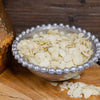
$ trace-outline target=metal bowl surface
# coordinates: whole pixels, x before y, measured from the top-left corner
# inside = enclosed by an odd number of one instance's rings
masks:
[[[50,24],[46,25],[44,24],[40,26],[38,25],[35,27],[30,28],[32,29],[26,29],[28,30],[24,31],[16,37],[17,38],[13,41],[12,48],[12,52],[16,60],[17,59],[19,64],[20,63],[21,63],[23,67],[27,67],[31,72],[41,77],[51,81],[62,81],[70,79],[80,74],[86,69],[90,67],[90,66],[94,64],[94,62],[97,62],[99,57],[100,57],[100,46],[99,39],[94,36],[96,35],[92,35],[89,31],[88,33],[86,30],[80,28],[76,28],[75,26],[70,27],[69,25],[63,25],[62,23],[58,25],[59,24],[54,23],[53,25]],[[41,31],[45,31],[51,28],[53,29],[57,29],[65,31],[70,31],[70,33],[76,32],[77,34],[82,32],[83,34],[84,32],[85,37],[89,36],[90,38],[90,40],[93,46],[94,50],[93,56],[88,60],[90,61],[88,61],[82,65],[77,66],[79,67],[74,67],[74,66],[70,68],[70,69],[66,67],[67,68],[62,69],[58,68],[58,69],[51,68],[41,67],[37,65],[35,65],[27,61],[23,58],[22,58],[18,52],[17,47],[18,42],[24,39],[27,39],[32,37],[32,35],[37,34]]]

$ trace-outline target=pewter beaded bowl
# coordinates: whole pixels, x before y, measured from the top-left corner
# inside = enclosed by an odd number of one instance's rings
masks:
[[[89,32],[86,32],[86,30],[82,30],[81,28],[77,28],[74,26],[70,27],[69,25],[63,25],[62,23],[58,25],[59,24],[54,23],[53,25],[49,24],[47,25],[43,24],[42,26],[37,25],[35,28],[33,26],[31,29],[27,29],[27,30],[22,32],[22,33],[17,36],[13,43],[12,48],[12,52],[16,60],[17,59],[19,64],[20,63],[21,63],[23,67],[27,67],[30,71],[39,76],[48,80],[53,81],[62,81],[70,79],[82,73],[84,70],[85,69],[89,68],[89,66],[93,65],[93,63],[98,61],[98,59],[100,56],[100,44],[98,38],[97,38]],[[37,34],[41,31],[46,31],[44,30],[50,29],[50,28],[62,30],[67,31],[79,33],[81,32],[84,33],[85,37],[89,36],[90,37],[90,41],[92,42],[94,50],[93,56],[89,59],[90,60],[82,65],[77,66],[79,67],[74,67],[74,66],[70,68],[70,69],[66,67],[67,68],[62,69],[58,68],[58,69],[51,68],[41,67],[37,65],[35,65],[27,61],[23,58],[22,58],[18,52],[17,47],[17,43],[21,40],[29,38],[33,37],[31,36],[33,35],[37,33]]]

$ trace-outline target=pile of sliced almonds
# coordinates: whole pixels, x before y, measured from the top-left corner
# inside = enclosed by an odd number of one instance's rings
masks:
[[[26,39],[22,40],[18,43],[17,48],[19,51],[20,55],[30,62],[34,64],[41,66],[39,67],[43,67],[52,68],[50,67],[57,69],[55,68],[60,68],[62,69],[66,67],[69,68],[80,65],[88,61],[93,54],[93,48],[91,42],[90,42],[88,37],[86,38],[83,33],[78,33],[80,34],[75,33],[71,33],[67,31],[63,31],[55,29],[51,29],[46,32],[47,33],[43,32],[38,33],[40,34],[36,34],[32,37],[34,38]]]

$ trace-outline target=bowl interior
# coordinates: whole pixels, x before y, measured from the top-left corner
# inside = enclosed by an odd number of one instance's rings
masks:
[[[32,31],[30,31],[22,37],[19,41],[24,39],[28,39],[33,37],[34,34],[39,34],[37,33],[42,32],[46,33],[48,29],[59,29],[57,30],[67,32],[73,34],[74,33],[78,33],[76,34],[81,33],[83,32],[81,30],[81,32],[75,28],[76,29],[65,27],[55,26],[49,25],[51,26],[48,26],[36,28]],[[95,54],[96,50],[96,48],[95,50],[96,46],[94,42],[90,37],[89,39],[91,42],[93,46],[93,54],[89,60],[93,58]],[[86,37],[89,35],[85,34],[83,35]],[[67,33],[66,32],[66,34],[67,34]]]

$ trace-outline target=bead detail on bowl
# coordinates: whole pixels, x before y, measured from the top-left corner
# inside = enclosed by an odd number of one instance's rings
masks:
[[[87,62],[85,65],[84,63],[84,68],[87,68],[85,69],[89,68],[89,64]]]
[[[68,68],[64,68],[64,73],[66,73],[67,74],[70,70]]]
[[[84,67],[80,65],[79,67],[78,65],[78,70],[80,71],[84,70]]]
[[[15,54],[15,59],[19,59],[20,56],[17,54],[16,56]]]
[[[86,30],[83,30],[83,33],[86,34]]]
[[[77,31],[82,32],[82,29],[80,28],[77,29],[79,30]]]
[[[32,69],[33,68],[33,64],[29,63],[28,66],[28,68]]]
[[[53,68],[49,68],[48,71],[50,74],[54,74],[55,73],[55,69]]]
[[[77,70],[77,68],[75,67],[71,67],[70,71],[72,72],[76,72]]]
[[[23,58],[19,58],[18,61],[20,63],[24,62],[23,61]]]
[[[24,30],[22,33],[23,37],[26,33]]]
[[[66,25],[67,28],[70,28],[69,25]]]
[[[71,26],[73,27],[71,28],[75,30],[77,28],[75,26]]]
[[[28,62],[27,61],[23,61],[22,64],[25,68],[28,64]]]
[[[62,74],[63,70],[62,72],[62,69],[58,68],[57,70],[56,68],[56,74]]]
[[[33,69],[36,71],[39,71],[40,69],[41,68],[37,65],[34,65]]]
[[[47,72],[47,68],[45,67],[41,67],[41,72],[43,73]]]

